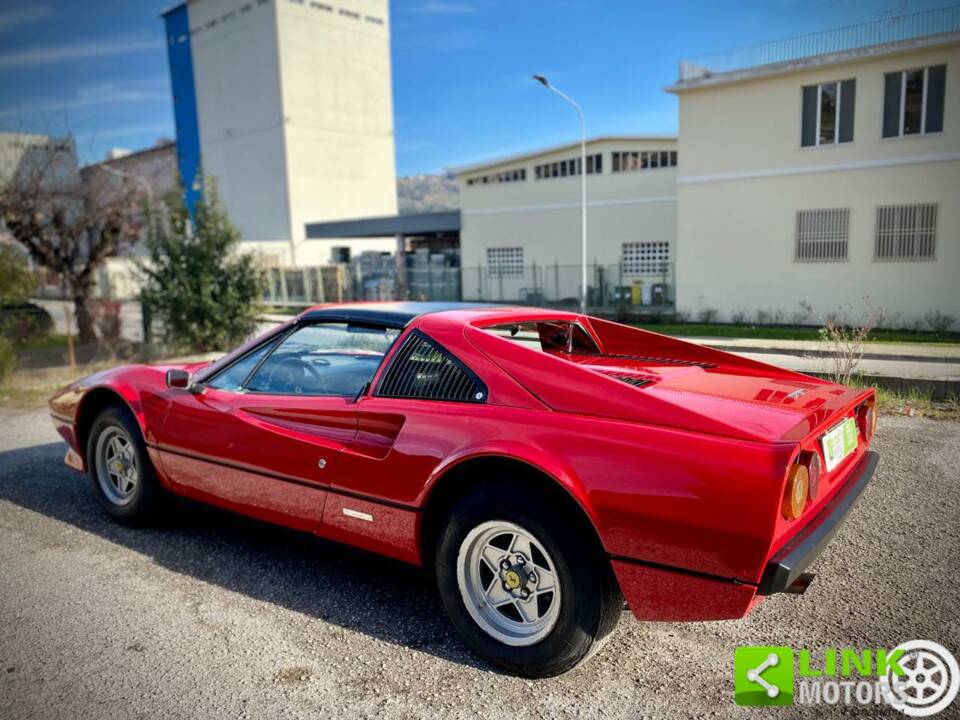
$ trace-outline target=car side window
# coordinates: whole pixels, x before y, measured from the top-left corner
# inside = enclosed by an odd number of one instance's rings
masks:
[[[320,396],[354,396],[371,380],[384,356],[398,335],[397,329],[342,323],[325,323],[302,327],[287,336],[256,370],[246,387],[250,392],[281,394],[298,394]]]
[[[375,394],[380,397],[386,397],[474,403],[483,403],[487,398],[487,389],[480,378],[450,353],[425,335],[417,331],[412,331],[392,358],[379,383]]]
[[[242,387],[244,382],[257,365],[269,352],[276,344],[276,339],[260,346],[238,360],[206,383],[209,387],[229,391],[239,391]]]

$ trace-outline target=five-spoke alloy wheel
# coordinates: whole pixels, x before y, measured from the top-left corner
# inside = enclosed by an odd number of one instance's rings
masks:
[[[111,426],[104,429],[96,439],[95,464],[97,477],[101,490],[115,505],[124,505],[130,502],[134,495],[139,478],[136,454],[132,440],[121,426]]]
[[[153,470],[139,426],[128,407],[111,405],[101,411],[93,422],[87,437],[87,458],[93,487],[102,504],[110,515],[119,521],[131,524],[140,524],[153,519],[163,502],[164,491]]]
[[[457,563],[458,580],[463,601],[474,620],[491,636],[508,645],[519,646],[534,644],[548,635],[556,623],[562,601],[560,585],[556,581],[554,565],[543,545],[528,531],[512,522],[492,521],[479,525],[470,532],[462,544]]]
[[[541,678],[565,672],[591,655],[614,628],[622,610],[622,598],[608,560],[591,526],[571,501],[516,484],[492,482],[460,499],[450,510],[446,525],[440,532],[435,553],[435,567],[440,594],[448,614],[466,641],[484,658],[516,674]]]

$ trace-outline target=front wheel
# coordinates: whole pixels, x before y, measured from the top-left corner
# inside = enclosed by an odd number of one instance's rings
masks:
[[[564,673],[591,655],[614,628],[622,610],[622,599],[608,561],[591,529],[571,520],[571,511],[562,503],[547,503],[542,494],[507,488],[481,491],[465,498],[453,508],[449,522],[440,537],[436,555],[436,571],[442,599],[452,621],[470,645],[483,657],[511,672],[530,677],[546,677]]]
[[[163,500],[163,490],[154,472],[138,425],[128,409],[116,405],[103,410],[97,417],[92,425],[87,444],[87,458],[94,491],[109,514],[118,521],[130,524],[141,524],[152,520],[157,514]]]

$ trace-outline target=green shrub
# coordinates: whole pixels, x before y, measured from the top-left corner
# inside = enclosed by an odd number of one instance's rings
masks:
[[[7,244],[0,244],[0,303],[16,303],[25,301],[36,286],[36,277],[30,272],[25,253],[18,248]]]
[[[256,330],[257,302],[263,291],[263,277],[250,255],[239,253],[240,233],[230,222],[218,199],[214,184],[208,180],[205,189],[205,199],[196,205],[195,220],[190,219],[182,203],[171,206],[167,222],[153,217],[146,243],[150,260],[142,267],[147,281],[141,294],[146,311],[155,315],[163,329],[163,338],[168,346],[195,352],[228,349]]]
[[[0,383],[13,371],[16,364],[16,358],[11,342],[0,336]]]
[[[49,312],[34,303],[26,302],[0,302],[0,334],[14,344],[20,344],[38,338],[48,337],[53,328],[53,320]]]

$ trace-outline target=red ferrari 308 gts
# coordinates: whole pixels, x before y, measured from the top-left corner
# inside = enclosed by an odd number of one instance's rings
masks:
[[[616,625],[625,599],[636,619],[661,621],[698,621],[741,618],[767,594],[802,593],[812,578],[806,569],[832,537],[873,473],[879,457],[868,449],[877,421],[873,394],[593,317],[553,310],[460,304],[388,303],[315,307],[215,362],[206,365],[122,367],[84,378],[50,400],[55,425],[68,444],[67,465],[90,476],[97,496],[115,519],[136,524],[155,516],[167,494],[191,498],[420,565],[434,573],[449,617],[477,653],[514,673],[546,677],[568,670],[591,654]]]

